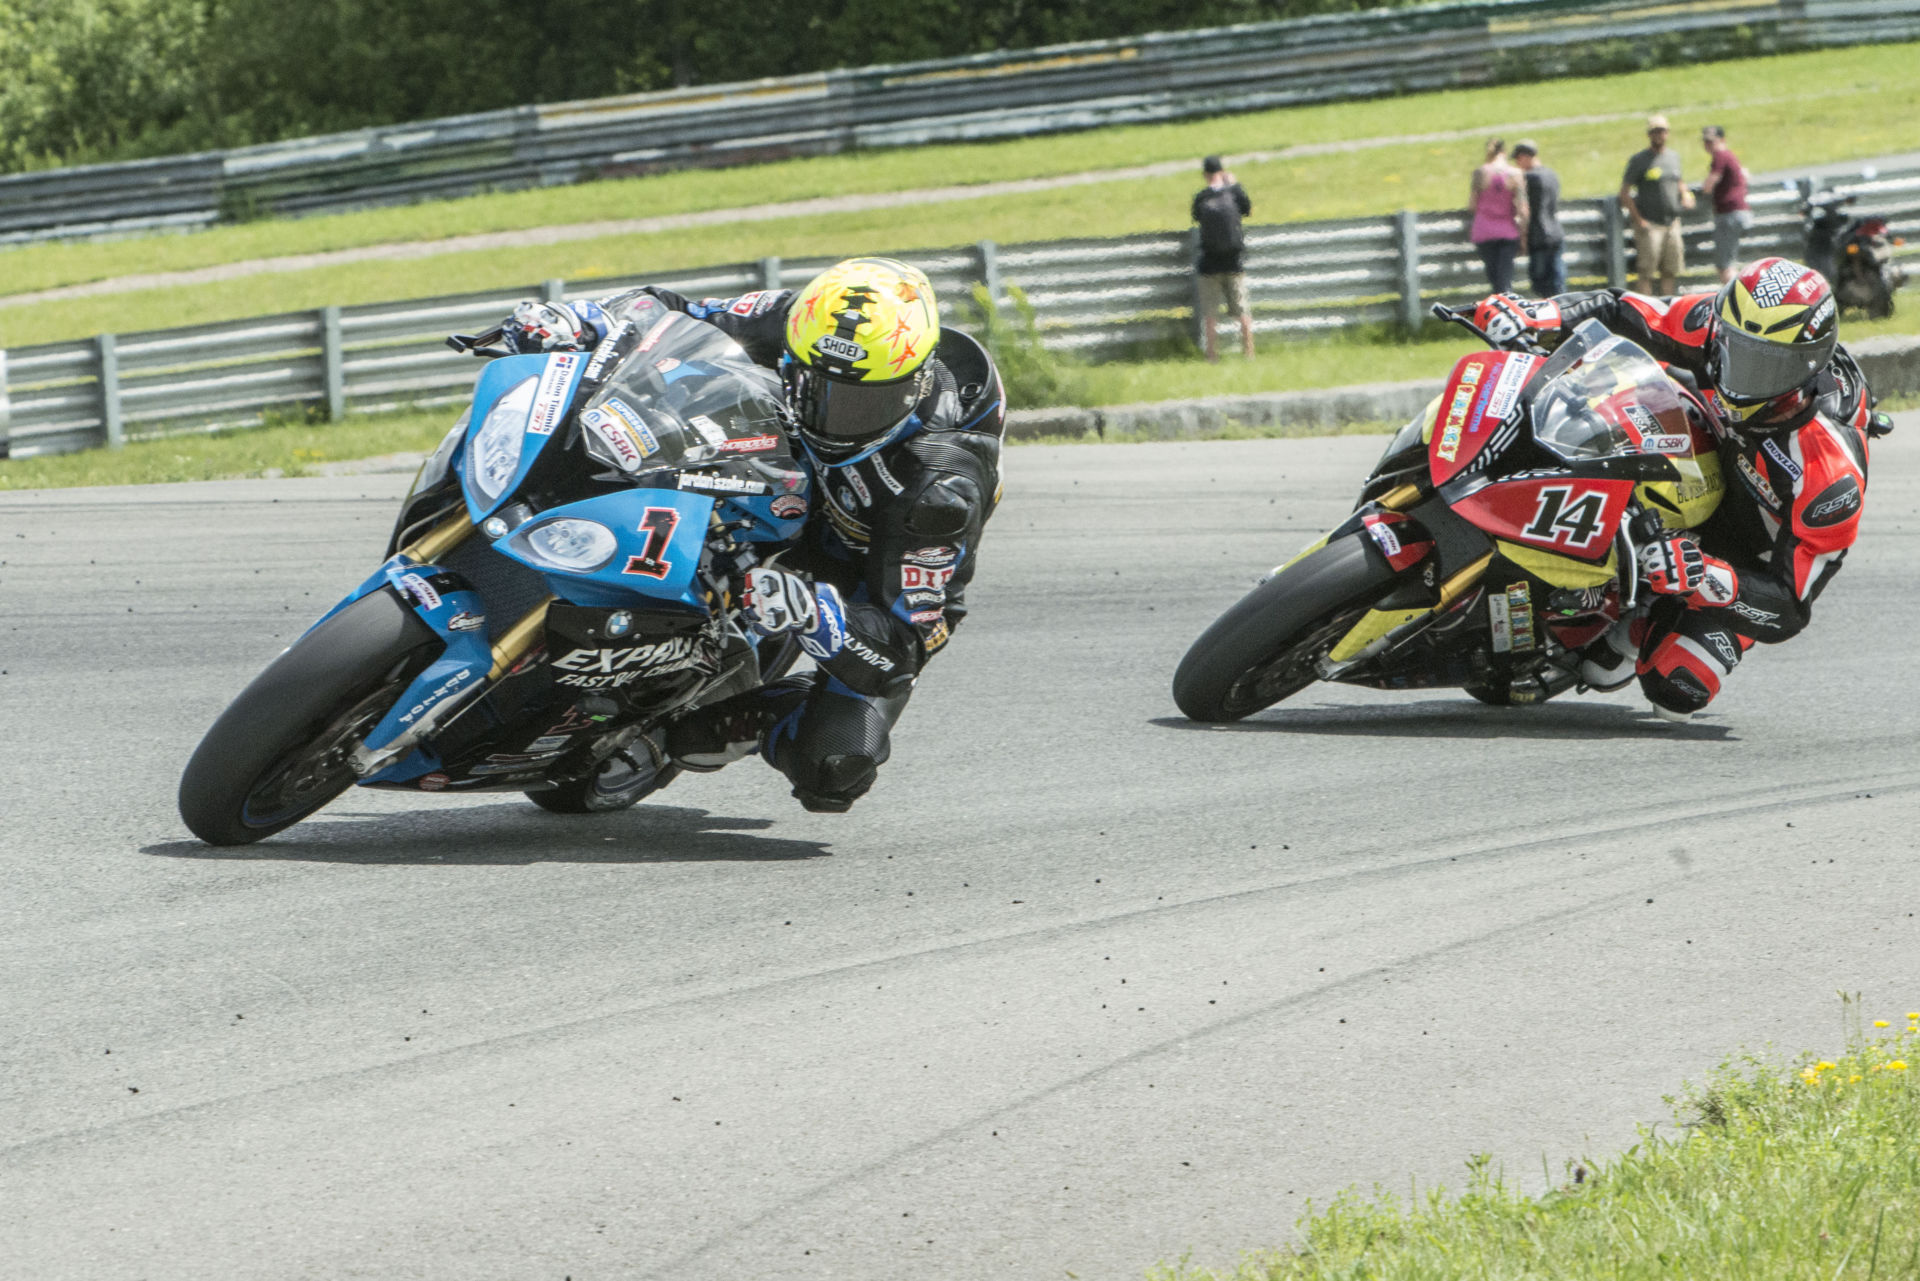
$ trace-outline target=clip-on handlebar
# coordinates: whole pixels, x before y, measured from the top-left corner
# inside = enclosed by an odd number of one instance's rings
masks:
[[[1476,308],[1472,305],[1452,307],[1436,302],[1430,307],[1430,314],[1444,322],[1457,324],[1466,329],[1492,348],[1498,350],[1517,351],[1532,355],[1547,355],[1546,349],[1526,334],[1519,335],[1509,343],[1496,342],[1485,330],[1475,323],[1472,317]]]
[[[515,354],[506,348],[493,346],[505,336],[504,327],[497,326],[478,335],[453,334],[444,339],[449,348],[461,354],[469,354],[486,359],[496,358]]]

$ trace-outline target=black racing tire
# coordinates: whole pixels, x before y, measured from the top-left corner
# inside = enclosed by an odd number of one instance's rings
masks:
[[[305,819],[347,789],[356,780],[345,759],[423,668],[441,651],[441,639],[406,606],[384,588],[356,601],[297,640],[250,683],[207,731],[188,763],[178,789],[179,814],[197,837],[212,845],[238,845],[258,841]]]
[[[1340,539],[1290,565],[1260,585],[1220,617],[1191,646],[1174,674],[1173,695],[1183,715],[1200,722],[1231,722],[1279,702],[1319,679],[1313,663],[1392,585],[1398,575],[1357,535]]]
[[[543,790],[523,793],[528,799],[549,812],[564,814],[595,814],[617,812],[628,808],[670,784],[682,771],[678,765],[669,764],[660,770],[649,773],[635,768],[635,761],[644,758],[618,752],[604,762],[594,775]]]

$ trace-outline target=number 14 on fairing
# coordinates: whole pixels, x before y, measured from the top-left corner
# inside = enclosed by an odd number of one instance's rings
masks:
[[[1603,490],[1583,490],[1571,485],[1549,485],[1540,489],[1535,514],[1524,530],[1525,536],[1576,550],[1589,548],[1605,527],[1604,514],[1609,494]]]

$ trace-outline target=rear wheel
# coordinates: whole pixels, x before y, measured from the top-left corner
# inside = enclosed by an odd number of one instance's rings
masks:
[[[1357,537],[1348,537],[1320,549],[1280,571],[1227,611],[1193,643],[1177,669],[1172,688],[1177,705],[1190,719],[1212,722],[1234,721],[1287,698],[1318,679],[1317,662],[1393,583],[1397,575]]]
[[[347,758],[440,648],[439,638],[408,608],[383,589],[356,601],[303,636],[248,685],[208,731],[191,758],[181,780],[178,799],[180,814],[194,834],[212,845],[233,845],[254,842],[297,823],[331,801],[356,780]]]

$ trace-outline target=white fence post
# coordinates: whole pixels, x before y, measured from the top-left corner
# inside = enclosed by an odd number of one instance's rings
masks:
[[[541,299],[548,303],[558,303],[566,301],[566,288],[564,279],[554,278],[543,281],[541,287]]]
[[[8,390],[7,365],[7,351],[0,347],[0,459],[10,458],[10,434],[11,408]]]
[[[344,363],[340,306],[328,306],[319,310],[323,358],[323,393],[329,421],[338,422],[344,418],[346,408]]]
[[[779,256],[770,256],[762,259],[760,268],[762,288],[768,291],[776,291],[782,288],[782,262]]]
[[[1393,220],[1393,238],[1398,257],[1399,273],[1400,318],[1402,327],[1408,334],[1418,334],[1423,322],[1423,312],[1420,282],[1418,213],[1410,208],[1395,213]]]
[[[115,335],[107,333],[96,336],[94,343],[101,415],[106,447],[120,450],[124,445],[124,430]]]

